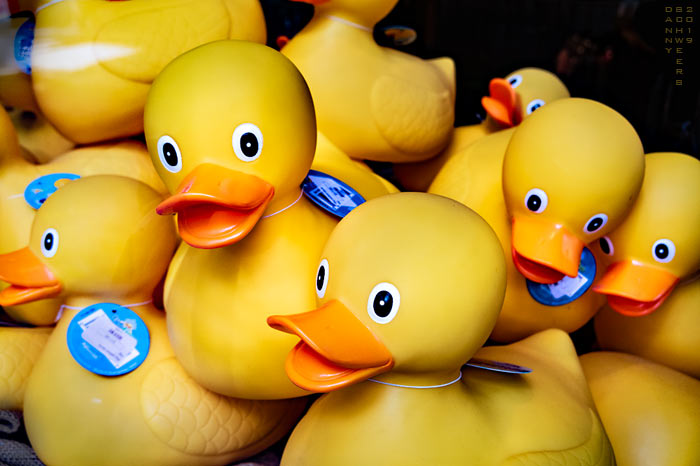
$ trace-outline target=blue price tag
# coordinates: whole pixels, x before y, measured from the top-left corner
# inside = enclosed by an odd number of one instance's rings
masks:
[[[18,29],[15,35],[14,42],[14,57],[17,64],[21,71],[26,74],[31,74],[31,53],[34,37],[35,21],[33,15],[23,23]]]
[[[596,274],[596,264],[595,259],[592,253],[588,248],[584,248],[582,252],[577,277],[573,278],[567,276],[558,282],[553,284],[542,284],[526,279],[527,287],[530,294],[537,302],[549,306],[559,306],[567,304],[577,299],[581,296],[589,289],[593,282]]]
[[[330,213],[340,218],[342,218],[355,208],[366,201],[360,194],[345,183],[327,174],[311,169],[302,184],[302,189],[305,195],[313,202]]]
[[[44,175],[34,180],[25,188],[24,197],[27,203],[34,209],[39,209],[46,200],[51,195],[63,184],[68,181],[79,179],[79,175],[67,173],[56,173],[54,174]]]
[[[136,313],[125,307],[112,303],[99,303],[82,309],[70,322],[67,333],[67,342],[69,350],[74,359],[83,367],[89,371],[99,375],[108,376],[117,376],[126,374],[134,370],[141,365],[146,358],[150,347],[150,335],[145,323]]]

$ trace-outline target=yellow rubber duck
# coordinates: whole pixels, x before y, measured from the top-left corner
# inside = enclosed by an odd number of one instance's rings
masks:
[[[64,136],[38,112],[22,110],[18,108],[14,108],[8,110],[8,114],[15,128],[18,140],[21,147],[25,150],[31,161],[40,164],[47,163],[66,153],[75,147],[75,143]]]
[[[146,148],[140,142],[130,141],[83,147],[69,152],[48,163],[40,165],[32,161],[32,155],[21,149],[12,124],[6,112],[0,108],[0,225],[0,254],[15,250],[27,244],[32,222],[42,199],[64,184],[77,177],[100,174],[118,174],[140,180],[163,194],[167,192],[152,165]],[[15,320],[36,325],[52,325],[56,319],[56,311],[61,303],[56,300],[46,300],[19,306],[6,306],[5,311]],[[0,289],[5,287],[0,283]]]
[[[300,72],[282,54],[266,46],[244,41],[219,41],[198,48],[173,60],[156,79],[147,100],[145,115],[146,140],[155,166],[172,195],[157,208],[161,214],[177,213],[179,233],[183,240],[169,269],[165,285],[165,303],[169,330],[176,355],[190,375],[201,384],[217,393],[249,399],[288,398],[307,394],[287,380],[283,361],[296,339],[268,328],[265,318],[271,314],[300,312],[314,306],[314,292],[308,281],[314,276],[320,251],[337,220],[315,206],[303,196],[300,186],[310,167],[314,153],[316,130],[312,99]]]
[[[697,440],[700,436],[700,381],[669,368],[629,354],[608,352],[595,352],[582,355],[581,363],[597,408],[613,448],[618,466],[646,466],[651,465],[680,466],[700,464],[700,445]]]
[[[453,60],[446,58],[426,60],[392,49],[381,47],[375,42],[372,33],[374,25],[392,10],[399,0],[368,1],[344,0],[296,0],[315,4],[315,13],[311,22],[285,45],[282,51],[300,70],[309,84],[316,108],[319,130],[344,153],[354,159],[399,162],[419,161],[432,157],[445,147],[453,130],[454,119],[455,73]]]
[[[510,346],[480,350],[496,320],[504,294],[506,274],[503,254],[496,235],[478,215],[451,199],[422,193],[400,193],[377,198],[358,207],[338,224],[324,249],[316,278],[319,308],[303,314],[271,317],[268,321],[275,328],[298,335],[302,339],[289,354],[286,370],[292,380],[306,389],[328,393],[319,399],[295,428],[283,454],[282,465],[352,465],[367,464],[434,465],[614,464],[611,450],[593,404],[574,349],[566,333],[552,329]],[[460,370],[460,366],[474,355],[527,366],[534,371],[526,375],[504,375],[477,369]]]
[[[404,189],[414,191],[427,191],[434,178],[445,163],[479,138],[505,128],[516,126],[533,112],[547,103],[570,96],[567,88],[556,75],[543,69],[529,67],[516,70],[504,78],[493,78],[489,84],[489,95],[481,99],[487,116],[482,123],[455,128],[449,144],[438,156],[422,162],[399,164],[394,165],[394,174]]]
[[[595,316],[596,333],[602,348],[635,354],[700,378],[700,342],[696,335],[700,324],[700,213],[700,161],[688,155],[677,153],[654,153],[647,155],[644,182],[638,199],[624,223],[609,235],[600,239],[597,247],[601,256],[610,264],[601,280],[594,286],[594,290],[607,296],[608,305]]]
[[[455,199],[476,210],[496,232],[507,255],[508,283],[504,305],[491,338],[500,342],[511,342],[547,328],[558,328],[571,333],[587,322],[605,302],[589,288],[600,268],[593,265],[594,259],[584,246],[599,239],[618,225],[630,209],[640,189],[644,170],[644,157],[641,142],[631,125],[618,113],[602,104],[585,99],[572,98],[557,100],[541,108],[517,127],[483,137],[446,163],[428,191]]]
[[[275,442],[289,430],[303,408],[303,399],[265,402],[227,398],[204,389],[187,376],[175,357],[167,335],[165,315],[150,303],[152,291],[164,273],[177,243],[174,226],[168,218],[159,217],[154,210],[163,197],[145,185],[127,177],[107,175],[83,178],[66,185],[48,199],[35,218],[28,247],[0,257],[0,278],[13,284],[0,293],[0,304],[13,304],[61,294],[66,300],[61,318],[31,370],[22,402],[29,441],[43,462],[56,466],[79,466],[140,464],[157,465],[222,465],[253,454]],[[19,329],[3,328],[5,342]],[[15,335],[18,340],[27,335]]]
[[[45,117],[65,136],[78,143],[91,143],[133,135],[143,131],[143,107],[151,83],[162,68],[178,55],[199,45],[216,40],[231,38],[266,42],[266,29],[259,0],[155,0],[147,1],[40,0],[36,9],[36,28],[31,54],[31,76],[36,100]]]

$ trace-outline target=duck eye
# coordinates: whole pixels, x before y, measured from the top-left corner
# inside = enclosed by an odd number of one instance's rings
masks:
[[[508,81],[512,88],[516,88],[521,84],[523,79],[521,75],[513,75],[505,79]]]
[[[548,198],[545,192],[540,189],[534,188],[527,192],[525,199],[525,204],[527,208],[531,211],[535,213],[539,213],[543,212],[546,208],[548,203]]]
[[[43,234],[41,240],[41,251],[44,256],[48,258],[52,257],[56,254],[58,246],[59,238],[58,232],[52,228],[48,228]]]
[[[652,247],[652,254],[655,260],[662,263],[666,263],[671,261],[675,255],[675,244],[671,240],[667,239],[660,239],[655,242]]]
[[[327,259],[323,259],[320,264],[318,270],[316,278],[316,293],[319,298],[323,298],[325,294],[329,279],[329,264]]]
[[[157,143],[157,149],[160,160],[162,164],[169,172],[176,173],[182,169],[182,159],[179,147],[172,137],[165,135],[160,137]]]
[[[593,233],[599,230],[607,223],[608,219],[607,215],[603,213],[599,213],[591,217],[586,223],[584,227],[584,233]]]
[[[255,160],[260,156],[263,144],[263,137],[262,133],[258,127],[251,123],[244,123],[235,128],[232,138],[232,143],[235,154],[241,161],[248,162]]]
[[[536,110],[545,105],[545,102],[541,99],[536,99],[527,104],[526,113],[528,115],[532,113]]]
[[[371,292],[368,300],[367,309],[370,317],[376,322],[382,324],[388,323],[394,319],[398,311],[400,304],[400,294],[397,288],[393,285],[387,282],[383,282],[376,285]]]
[[[599,244],[600,248],[604,254],[609,255],[613,255],[614,253],[614,249],[612,241],[606,236],[603,237],[599,239]]]

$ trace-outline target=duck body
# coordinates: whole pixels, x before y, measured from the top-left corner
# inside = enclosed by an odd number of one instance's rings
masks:
[[[571,341],[562,331],[548,330],[517,343],[502,347],[486,347],[476,353],[475,357],[518,364],[532,369],[532,373],[523,375],[504,374],[472,368],[463,369],[463,381],[446,387],[429,389],[402,388],[366,382],[324,395],[316,402],[295,429],[284,452],[281,465],[328,465],[385,464],[418,465],[425,464],[536,465],[560,464],[615,465],[609,442],[596,412]]]
[[[143,131],[143,106],[151,83],[160,70],[176,56],[199,45],[220,39],[233,38],[262,42],[266,40],[266,30],[261,7],[257,0],[193,0],[134,2],[98,2],[82,0],[65,0],[57,3],[43,1],[37,6],[35,35],[31,59],[33,91],[42,113],[63,135],[78,143],[91,143],[133,135]]]
[[[381,47],[375,43],[371,31],[374,24],[387,14],[397,2],[355,3],[335,0],[323,5],[317,5],[315,16],[308,25],[285,45],[283,52],[300,70],[308,83],[315,102],[319,130],[344,153],[355,159],[401,162],[424,160],[435,155],[448,143],[454,120],[455,79],[453,61],[446,58],[427,61],[395,50]],[[355,13],[363,9],[370,13]]]
[[[700,381],[667,367],[630,354],[603,351],[590,353],[581,356],[581,363],[598,411],[610,440],[619,466],[638,466],[665,465],[672,466],[691,465],[700,463],[700,447],[697,440],[700,436]]]
[[[700,322],[697,310],[700,306],[700,233],[700,161],[688,155],[677,153],[653,153],[646,156],[646,172],[640,196],[623,224],[600,241],[595,247],[607,266],[606,273],[593,289],[607,298],[608,304],[595,318],[595,328],[601,348],[635,354],[655,362],[663,364],[695,377],[700,377],[700,344],[694,334]]]
[[[270,330],[265,321],[267,316],[279,312],[301,312],[315,306],[315,294],[309,283],[313,279],[323,243],[336,221],[303,198],[298,203],[283,213],[261,221],[244,241],[226,247],[210,250],[195,248],[182,243],[168,271],[165,287],[165,302],[171,339],[176,355],[186,369],[199,383],[216,392],[243,398],[256,399],[288,398],[308,394],[291,383],[284,372],[286,354],[295,342],[294,337]]]

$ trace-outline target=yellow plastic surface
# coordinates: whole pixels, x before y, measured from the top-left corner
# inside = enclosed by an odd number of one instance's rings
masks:
[[[191,376],[207,388],[224,395],[255,399],[288,398],[307,394],[288,380],[284,371],[284,360],[297,339],[267,327],[266,319],[269,315],[297,313],[314,308],[313,282],[322,246],[337,221],[302,197],[299,187],[311,164],[316,136],[313,107],[308,89],[299,73],[283,55],[262,45],[235,41],[222,41],[201,47],[176,59],[156,79],[146,105],[145,122],[147,143],[157,169],[171,193],[175,192],[183,179],[204,162],[258,177],[274,186],[275,194],[262,217],[246,237],[229,246],[208,250],[194,248],[183,242],[169,269],[165,287],[165,302],[170,337],[177,357]],[[238,159],[232,146],[232,132],[243,123],[255,124],[263,135],[260,157],[249,162]],[[159,160],[157,140],[167,134],[179,145],[183,169],[172,174]]]
[[[578,299],[564,306],[550,307],[536,302],[528,293],[525,279],[512,263],[512,218],[517,215],[544,219],[552,225],[561,225],[586,243],[594,241],[621,222],[636,197],[641,184],[644,160],[641,144],[634,130],[620,115],[601,104],[581,99],[561,99],[538,110],[515,129],[505,130],[482,138],[446,164],[431,185],[430,192],[453,198],[476,210],[496,232],[504,249],[508,266],[508,283],[504,305],[491,338],[501,342],[511,342],[547,328],[559,328],[570,333],[585,324],[603,304],[604,300],[590,289]],[[525,205],[525,194],[532,188],[543,189],[549,197],[548,207],[540,214],[529,212]],[[593,235],[584,233],[583,226],[591,216],[600,212],[608,214],[608,223]]]
[[[74,148],[75,144],[64,136],[43,117],[40,113],[22,110],[15,108],[8,112],[16,131],[20,145],[31,157],[31,161],[41,164],[49,162],[64,154]]]
[[[19,328],[1,327],[0,332],[0,409],[21,410],[23,406],[24,394],[28,378],[32,371],[37,360],[41,354],[48,338],[53,329],[47,328]]]
[[[608,236],[613,246],[613,255],[604,255],[597,244],[598,255],[610,263],[630,262],[641,268],[665,271],[680,279],[681,283],[659,307],[648,315],[636,317],[623,316],[606,306],[595,318],[596,333],[602,348],[632,353],[668,366],[696,377],[700,377],[700,342],[696,331],[700,326],[700,281],[696,276],[700,266],[700,162],[696,159],[679,153],[656,153],[647,155],[647,165],[644,182],[638,199],[625,222]],[[653,246],[659,239],[668,239],[675,244],[675,254],[670,262],[659,262],[652,256]],[[632,293],[628,297],[633,300],[636,295]],[[618,292],[627,292],[622,287]]]
[[[28,205],[24,198],[24,190],[30,182],[41,176],[53,173],[71,173],[83,176],[102,174],[114,174],[126,176],[142,181],[161,193],[165,192],[165,188],[155,172],[145,147],[136,141],[129,141],[79,148],[62,155],[53,161],[42,165],[37,165],[26,160],[21,152],[13,126],[5,111],[0,109],[0,200],[0,255],[27,246],[31,226],[36,211]],[[55,322],[57,306],[61,303],[55,299],[5,308],[9,315],[19,321],[39,325],[50,325]],[[5,284],[0,284],[0,289],[4,288]]]
[[[597,408],[615,453],[618,466],[687,466],[700,464],[700,381],[668,368],[629,354],[606,352],[595,352],[581,356],[581,362]]]
[[[394,173],[401,184],[406,190],[417,191],[427,191],[434,178],[447,161],[456,156],[470,144],[481,137],[505,128],[488,115],[481,124],[458,127],[454,129],[450,143],[438,156],[422,162],[400,164],[394,165]],[[514,113],[516,117],[516,122],[519,123],[529,116],[527,109],[529,104],[537,99],[541,100],[545,104],[563,98],[569,97],[569,91],[556,75],[543,69],[535,68],[524,68],[515,71],[506,76],[504,80],[508,81],[517,75],[522,78],[514,89],[516,98]]]
[[[453,61],[448,58],[426,60],[398,51],[378,46],[372,37],[372,29],[396,4],[398,0],[367,1],[345,0],[334,0],[316,5],[314,17],[309,24],[286,44],[282,50],[300,70],[309,84],[315,103],[319,130],[344,153],[355,159],[401,162],[425,160],[437,154],[448,143],[454,122],[455,77]]]
[[[233,38],[264,42],[267,36],[261,7],[257,0],[190,0],[116,1],[68,0],[52,4],[45,0],[40,2],[36,17],[35,38],[32,53],[32,79],[35,96],[44,115],[59,131],[72,140],[81,143],[92,143],[136,134],[143,131],[142,121],[143,107],[151,83],[161,69],[176,56],[199,45],[216,40]]]
[[[303,408],[304,400],[264,402],[226,398],[204,389],[187,376],[175,358],[167,336],[165,315],[149,302],[153,289],[162,276],[176,245],[176,236],[171,219],[158,216],[153,209],[163,197],[145,185],[124,176],[93,176],[72,182],[50,197],[38,212],[33,225],[29,248],[52,270],[63,286],[63,294],[68,305],[29,376],[24,397],[24,416],[29,439],[41,461],[54,466],[79,466],[139,464],[158,465],[221,465],[254,454],[278,440],[291,426]],[[150,347],[145,362],[124,376],[106,377],[90,373],[73,359],[66,343],[67,326],[82,307],[101,302],[111,302],[127,305],[143,319],[149,329]],[[44,258],[40,250],[42,234],[50,226],[58,232],[58,246],[54,257]]]
[[[358,207],[338,224],[321,255],[327,262],[323,297],[318,300],[321,310],[338,302],[389,351],[395,363],[389,371],[322,396],[311,408],[293,432],[282,457],[282,465],[346,465],[375,464],[410,465],[533,465],[552,464],[575,465],[613,465],[612,453],[595,410],[572,343],[563,332],[552,329],[510,346],[480,349],[496,319],[505,284],[505,266],[497,239],[486,223],[472,211],[451,200],[422,193],[400,193],[377,198]],[[335,363],[350,373],[372,358],[364,350],[380,355],[373,344],[350,353],[350,340],[363,334],[347,325],[316,327],[319,316],[331,320],[340,310],[294,316],[297,331],[303,333],[307,351],[316,351],[326,357],[325,367]],[[459,382],[460,366],[473,356],[518,364],[535,369],[529,375],[508,375],[468,368]],[[385,314],[392,317],[382,324],[370,312],[377,284],[390,283],[394,310]],[[410,388],[385,385],[371,381],[422,387],[446,384],[435,388]],[[291,355],[289,364],[299,367]],[[363,337],[357,344],[371,341]]]

